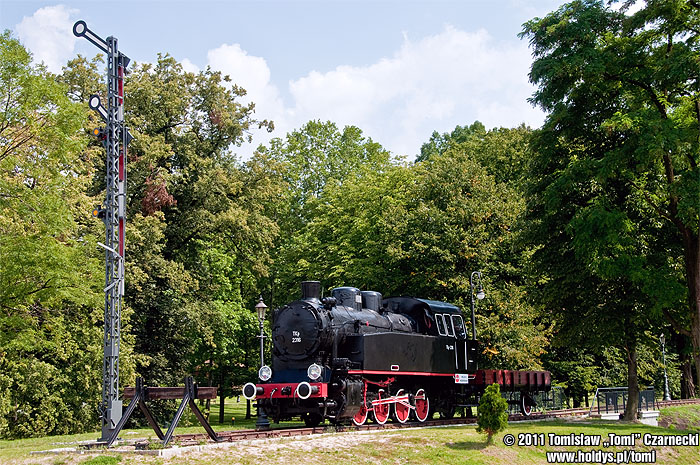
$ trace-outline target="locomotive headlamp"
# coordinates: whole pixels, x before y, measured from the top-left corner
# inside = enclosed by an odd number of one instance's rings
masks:
[[[265,365],[260,368],[258,373],[259,377],[259,379],[265,382],[271,379],[272,373],[272,369],[268,366]]]
[[[310,365],[307,370],[307,376],[312,380],[316,380],[321,377],[322,371],[322,367],[315,363],[311,365]]]

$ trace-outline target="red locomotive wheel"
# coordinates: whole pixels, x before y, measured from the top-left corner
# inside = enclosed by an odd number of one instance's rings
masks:
[[[355,415],[352,420],[355,425],[357,426],[361,426],[365,424],[367,420],[368,416],[368,410],[365,404],[363,403],[359,410]]]
[[[378,404],[373,406],[373,414],[375,422],[382,425],[386,423],[389,417],[390,411],[390,404],[386,403]],[[379,401],[383,400],[382,395],[384,391],[380,389],[378,399]]]
[[[407,400],[403,401],[397,401],[394,405],[394,412],[396,419],[399,423],[406,423],[409,418],[411,410]],[[406,396],[406,392],[402,389],[400,389],[395,396],[396,397]]]
[[[430,408],[428,396],[426,394],[424,389],[419,389],[414,397],[415,403],[415,415],[417,420],[422,423],[426,421],[429,415]]]

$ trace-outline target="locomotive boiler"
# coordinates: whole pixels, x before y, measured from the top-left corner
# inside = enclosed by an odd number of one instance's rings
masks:
[[[347,287],[333,288],[330,297],[321,298],[319,281],[302,282],[302,298],[276,309],[272,316],[272,364],[259,369],[260,382],[246,384],[242,392],[247,399],[256,399],[259,409],[277,422],[300,416],[308,426],[315,426],[325,419],[335,422],[349,420],[361,426],[370,418],[381,425],[390,418],[401,423],[414,419],[422,423],[437,412],[442,417],[452,417],[457,407],[475,405],[486,385],[496,382],[502,385],[502,391],[520,391],[521,410],[528,415],[533,405],[532,393],[551,387],[549,372],[494,370],[478,370],[479,342],[468,338],[461,310],[457,306],[444,302],[404,296],[384,299],[379,292]]]

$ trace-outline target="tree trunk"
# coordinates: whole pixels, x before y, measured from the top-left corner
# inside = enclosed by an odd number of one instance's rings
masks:
[[[686,399],[693,398],[696,394],[695,389],[695,385],[693,381],[693,373],[691,360],[690,356],[686,355],[681,366],[682,379],[681,380],[681,398]]]
[[[219,365],[220,374],[219,379],[220,404],[219,405],[219,424],[224,424],[225,402],[225,383],[224,366],[223,362],[220,362]]]
[[[700,241],[697,234],[693,234],[690,230],[686,230],[684,236],[684,253],[687,282],[689,293],[689,300],[691,328],[691,340],[693,348],[693,356],[696,373],[700,383]]]
[[[693,380],[693,360],[688,348],[692,347],[689,342],[689,338],[685,335],[677,333],[672,336],[676,350],[680,358],[681,380],[681,398],[686,399],[695,397],[695,384]]]
[[[636,421],[639,402],[639,391],[637,371],[637,353],[636,342],[628,342],[626,347],[628,366],[628,391],[627,402],[624,415],[623,420],[628,421]]]

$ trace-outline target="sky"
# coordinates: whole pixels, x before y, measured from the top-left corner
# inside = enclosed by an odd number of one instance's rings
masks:
[[[532,59],[527,40],[517,38],[524,22],[556,10],[564,1],[536,0],[441,0],[427,1],[405,0],[222,1],[100,0],[63,2],[0,0],[0,29],[9,29],[51,72],[59,72],[68,60],[79,54],[92,58],[99,50],[85,39],[72,36],[72,25],[81,19],[101,38],[118,37],[119,50],[137,62],[156,62],[159,53],[173,55],[189,72],[210,67],[230,76],[234,82],[247,90],[246,100],[256,103],[256,118],[274,120],[276,129],[270,136],[264,130],[253,132],[253,141],[233,150],[246,160],[258,145],[298,128],[310,120],[334,121],[340,128],[351,124],[395,154],[413,159],[434,131],[444,133],[479,120],[488,128],[527,125],[536,129],[544,122],[544,113],[526,101],[536,89],[527,80]]]

